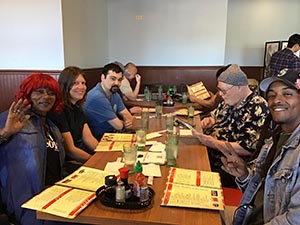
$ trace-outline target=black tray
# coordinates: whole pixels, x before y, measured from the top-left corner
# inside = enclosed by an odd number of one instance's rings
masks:
[[[106,194],[106,192],[105,188],[101,187],[96,191],[96,193],[97,197],[102,204],[109,207],[125,209],[142,209],[147,207],[151,205],[152,204],[155,192],[154,191],[152,188],[148,187],[149,193],[149,199],[146,201],[140,202],[138,198],[132,195],[133,196],[125,201],[127,202],[116,202],[115,200],[115,196],[110,196]]]

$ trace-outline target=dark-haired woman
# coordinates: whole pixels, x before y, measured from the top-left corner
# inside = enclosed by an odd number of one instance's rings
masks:
[[[82,110],[82,106],[84,103],[86,96],[86,90],[87,90],[85,74],[80,68],[76,67],[67,67],[60,73],[59,77],[58,82],[60,86],[63,98],[64,106],[63,112],[59,115],[55,115],[51,114],[51,117],[54,122],[59,128],[62,134],[64,140],[66,155],[67,155],[66,160],[67,161],[66,168],[69,173],[72,172],[82,164],[88,160],[94,152],[98,142],[93,136],[88,125],[85,117]]]

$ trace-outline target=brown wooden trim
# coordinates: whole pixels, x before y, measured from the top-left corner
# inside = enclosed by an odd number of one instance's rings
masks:
[[[89,68],[87,69],[83,69],[84,73],[86,74],[87,82],[87,86],[88,90],[89,90],[95,86],[100,80],[101,75],[102,71],[102,68]]]
[[[145,84],[153,84],[162,83],[166,87],[169,85],[176,85],[179,91],[180,84],[191,84],[202,80],[209,90],[216,92],[216,83],[215,72],[222,66],[138,66],[138,71],[142,76],[142,84],[140,92],[142,93]],[[14,93],[19,87],[19,85],[25,77],[33,73],[39,72],[51,74],[57,79],[61,70],[0,70],[0,95],[1,97],[0,112],[6,110],[14,99]],[[100,80],[100,76],[103,68],[87,68],[82,70],[86,73],[88,90],[95,86]],[[263,67],[241,67],[244,72],[248,75],[248,78],[254,78],[260,81],[263,76]]]
[[[208,89],[214,92],[216,91],[216,79],[215,75],[218,69],[223,66],[171,66],[173,67],[165,66],[139,66],[138,71],[142,76],[142,81],[141,85],[142,91],[145,85],[149,85],[154,84],[161,83],[165,85],[176,85],[178,89],[183,84],[193,84],[202,80]],[[253,78],[259,81],[262,79],[263,67],[241,67],[242,70],[247,74],[248,78]]]

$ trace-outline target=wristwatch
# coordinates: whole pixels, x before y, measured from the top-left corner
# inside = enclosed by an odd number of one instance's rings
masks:
[[[8,140],[8,139],[1,135],[0,136],[0,145]]]

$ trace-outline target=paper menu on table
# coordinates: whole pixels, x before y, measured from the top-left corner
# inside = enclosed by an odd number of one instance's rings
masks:
[[[97,146],[95,150],[96,152],[99,151],[122,151],[123,149],[123,145],[126,144],[133,144],[133,142],[121,141],[100,141]]]
[[[163,206],[174,206],[194,208],[200,208],[218,210],[224,210],[224,205],[222,189],[203,188],[203,187],[183,185],[174,183],[167,183],[163,198],[162,197],[161,204]]]
[[[23,208],[26,208],[40,211],[55,215],[72,219],[78,215],[85,207],[87,207],[91,201],[97,197],[95,191],[100,187],[104,185],[105,181],[105,176],[110,175],[110,174],[102,170],[86,167],[82,166],[74,172],[62,180],[58,182],[54,185],[46,189],[22,205]]]
[[[168,180],[168,182],[182,184],[187,185],[200,186],[205,187],[220,188],[222,187],[219,173],[215,172],[205,171],[195,170],[185,169],[181,168],[171,167],[169,171]]]
[[[163,206],[176,206],[180,207],[201,208],[217,210],[224,210],[224,202],[223,191],[221,185],[220,177],[219,173],[212,172],[208,171],[204,171],[171,167],[168,176],[163,198],[162,197],[161,204]]]
[[[28,201],[24,203],[21,207],[40,211],[59,216],[72,219],[76,217],[80,212],[96,198],[95,192],[87,191],[79,189],[75,189],[67,187],[55,185],[48,188]]]
[[[134,142],[136,138],[135,134],[119,133],[104,133],[104,134],[101,139],[100,142],[103,141],[107,142],[114,141],[123,142],[121,141],[130,142]]]
[[[102,170],[100,170],[88,167],[82,166],[74,172],[60,181],[56,182],[57,185],[65,186],[70,187],[86,190],[92,191],[96,191],[99,187],[105,184],[105,176],[110,175],[109,173]]]

